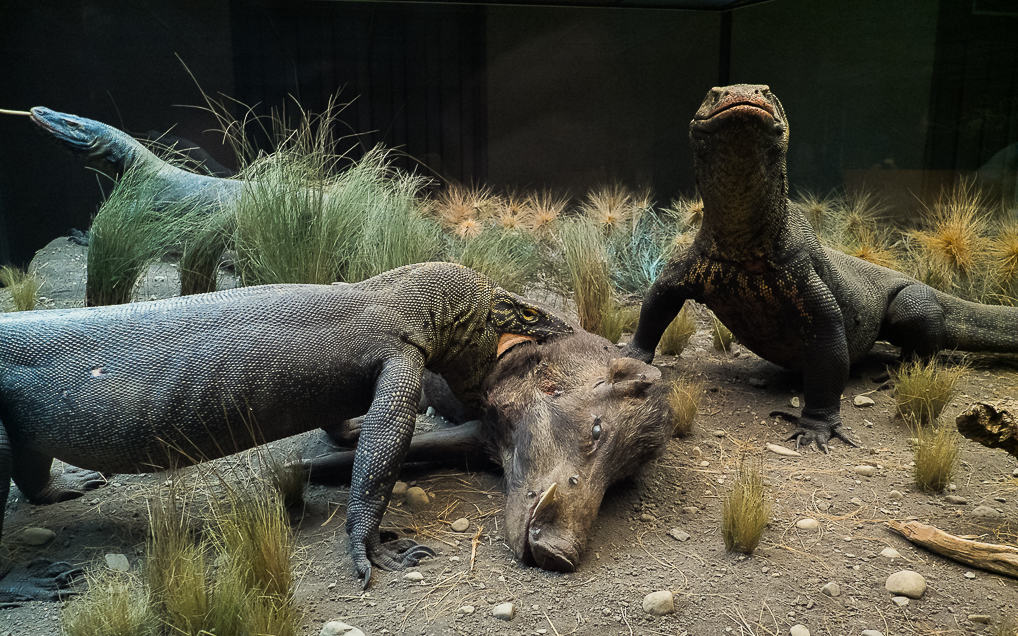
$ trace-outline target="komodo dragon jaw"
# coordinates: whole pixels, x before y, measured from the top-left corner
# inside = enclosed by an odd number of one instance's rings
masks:
[[[540,341],[554,335],[572,333],[573,328],[563,320],[514,294],[500,287],[494,289],[491,312],[489,319],[499,335],[511,334],[529,337]]]

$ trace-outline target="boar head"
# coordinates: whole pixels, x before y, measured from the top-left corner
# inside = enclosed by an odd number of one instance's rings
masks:
[[[659,369],[634,359],[622,357],[617,348],[604,338],[581,331],[538,345],[531,343],[517,346],[502,356],[487,381],[487,436],[495,458],[503,467],[506,482],[505,531],[508,544],[522,561],[550,570],[571,571],[576,568],[605,491],[612,483],[632,474],[661,452],[669,436],[665,390]]]

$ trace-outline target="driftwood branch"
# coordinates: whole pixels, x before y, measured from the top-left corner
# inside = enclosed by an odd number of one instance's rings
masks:
[[[1018,423],[1014,414],[1018,409],[1018,402],[1006,400],[998,403],[990,403],[978,402],[971,405],[956,418],[957,428],[962,435],[987,447],[1002,449],[1014,456],[1018,457]]]
[[[903,522],[888,521],[889,528],[911,542],[950,559],[988,571],[1018,578],[1018,548],[1006,545],[980,542],[961,538],[947,533],[935,527],[914,521]]]

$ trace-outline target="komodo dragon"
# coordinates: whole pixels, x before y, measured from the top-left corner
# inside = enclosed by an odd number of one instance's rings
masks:
[[[31,120],[44,131],[51,135],[76,155],[81,155],[90,167],[112,178],[117,178],[131,167],[153,178],[152,186],[160,193],[160,198],[168,202],[186,199],[197,208],[212,212],[239,199],[243,191],[244,180],[221,178],[193,173],[175,166],[161,159],[135,139],[123,131],[95,120],[36,106],[31,109]],[[79,232],[71,238],[76,242],[87,245],[87,236]]]
[[[496,349],[502,334],[520,334],[538,339],[571,331],[571,327],[465,267],[443,262],[401,267],[353,285],[267,285],[128,305],[4,314],[0,320],[0,509],[6,504],[11,478],[32,503],[47,504],[75,497],[103,482],[98,472],[50,475],[52,457],[85,469],[114,473],[149,472],[218,457],[365,413],[355,458],[346,523],[355,569],[368,585],[372,563],[384,569],[398,569],[434,552],[406,538],[392,546],[380,544],[378,528],[414,428],[423,368],[440,373],[458,396],[474,402],[480,399],[483,379],[496,362]],[[0,589],[0,599],[53,598],[54,592],[26,582]]]
[[[801,210],[789,202],[786,163],[789,129],[783,106],[766,85],[737,85],[711,89],[689,125],[696,180],[703,202],[703,222],[691,248],[669,261],[645,297],[636,333],[625,353],[649,363],[662,334],[687,299],[705,303],[743,344],[758,355],[781,366],[802,371],[805,402],[792,437],[798,446],[814,443],[826,452],[832,435],[851,443],[841,425],[839,402],[851,364],[865,355],[879,338],[901,347],[903,356],[930,356],[945,348],[1002,352],[1018,352],[1018,308],[980,305],[943,293],[900,273],[822,246]]]

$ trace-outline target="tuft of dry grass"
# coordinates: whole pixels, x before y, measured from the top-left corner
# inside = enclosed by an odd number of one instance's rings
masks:
[[[897,370],[890,371],[895,387],[895,400],[898,413],[909,424],[920,426],[932,424],[951,400],[957,383],[966,371],[964,366],[945,367],[934,358],[928,361],[914,360],[902,363]]]
[[[703,392],[704,384],[702,380],[685,377],[681,377],[672,382],[668,397],[668,402],[672,420],[673,430],[673,437],[686,437],[692,432]]]
[[[304,507],[304,496],[307,488],[309,476],[299,465],[299,456],[293,454],[282,457],[267,450],[258,454],[258,460],[261,465],[261,470],[279,497],[282,504],[288,510],[294,510]]]
[[[713,324],[712,328],[713,334],[713,348],[720,352],[730,352],[734,337],[732,333],[717,317],[712,315]]]
[[[833,199],[829,196],[821,196],[813,192],[803,191],[797,196],[795,201],[814,230],[819,235],[824,235],[831,221],[836,215],[836,209]]]
[[[877,265],[901,271],[901,266],[897,252],[889,245],[889,241],[885,233],[878,230],[874,227],[861,227],[856,230],[855,236],[851,243],[839,246],[842,252]]]
[[[947,292],[960,288],[964,293],[978,277],[979,270],[987,258],[990,246],[986,236],[989,215],[984,194],[975,187],[972,180],[962,180],[951,189],[942,193],[932,206],[923,205],[924,228],[910,232],[910,236],[917,242],[920,249],[917,255],[921,269],[932,272],[949,284]]]
[[[589,191],[579,207],[581,213],[607,231],[613,230],[632,218],[637,211],[632,193],[620,183],[612,183],[600,187],[594,190]]]
[[[758,545],[771,514],[771,504],[767,499],[759,466],[752,466],[743,460],[739,467],[739,472],[729,492],[723,501],[722,520],[722,532],[727,550],[751,554]]]
[[[663,333],[659,345],[661,352],[667,355],[680,355],[697,329],[697,325],[691,302],[687,301],[676,316]]]
[[[499,205],[496,217],[496,223],[502,230],[523,230],[527,223],[527,207],[525,198],[515,193],[511,193],[499,200]]]
[[[1018,221],[1008,220],[999,225],[990,240],[988,249],[989,259],[993,265],[992,273],[997,293],[1012,298],[1018,297]]]
[[[600,335],[614,342],[620,337],[625,320],[615,296],[609,264],[608,251],[604,236],[594,221],[580,218],[563,225],[558,235],[562,248],[566,271],[574,294],[580,325],[586,330]]]
[[[694,228],[699,226],[702,220],[703,214],[703,203],[701,198],[697,197],[679,197],[672,200],[668,207],[663,210],[664,213],[669,215],[678,220],[683,228]]]
[[[539,232],[548,232],[565,211],[569,201],[568,197],[557,194],[548,189],[529,194],[525,200],[525,215],[532,230]]]
[[[9,291],[13,305],[15,311],[29,311],[35,309],[38,301],[38,294],[42,281],[37,275],[12,266],[3,266],[0,270],[0,284]]]
[[[916,444],[914,454],[913,476],[915,485],[921,490],[933,493],[940,493],[950,483],[956,467],[959,450],[959,435],[950,425],[919,425],[915,427]]]
[[[73,597],[61,611],[62,632],[68,636],[158,636],[158,622],[152,610],[148,593],[143,584],[135,576],[105,569],[87,575],[88,593]]]

